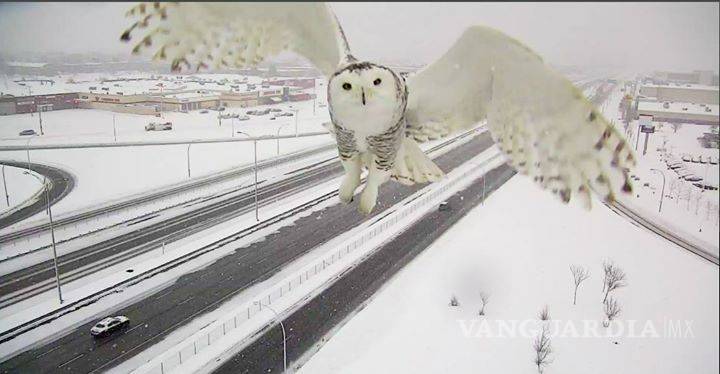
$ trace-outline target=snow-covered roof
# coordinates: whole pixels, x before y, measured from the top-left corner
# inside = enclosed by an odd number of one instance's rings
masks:
[[[720,107],[719,105],[712,105],[708,104],[704,105],[680,102],[645,101],[640,101],[638,104],[638,110],[641,111],[668,112],[666,113],[685,113],[697,115],[704,115],[717,117],[719,113]],[[666,104],[668,108],[664,108]]]

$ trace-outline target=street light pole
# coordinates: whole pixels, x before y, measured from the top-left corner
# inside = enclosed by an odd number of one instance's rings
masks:
[[[42,123],[42,114],[41,116],[42,111],[42,107],[36,105],[37,110],[39,117],[39,123],[40,131],[40,135],[44,135],[44,133]]]
[[[191,176],[190,161],[190,148],[192,144],[193,143],[189,143],[187,149],[187,164],[188,178],[192,177]]]
[[[259,223],[258,201],[258,187],[257,189],[258,182],[258,178],[257,151],[257,140],[254,140],[254,177],[255,181],[254,186],[255,211],[256,219]]]
[[[56,283],[58,294],[59,300],[62,305],[63,302],[61,288],[60,283],[58,263],[57,256],[56,245],[54,233],[54,226],[51,209],[50,190],[50,183],[44,175],[43,180],[28,171],[23,173],[32,176],[42,183],[46,193],[47,209],[48,214],[50,223],[54,266],[56,278]]]
[[[279,134],[281,129],[288,124],[286,123],[287,124],[283,124],[278,127],[276,135],[276,153],[279,157],[280,153],[280,143]]]
[[[10,206],[9,201],[9,195],[7,189],[5,171],[5,166],[3,163],[2,168],[2,173],[4,185],[4,190],[8,207]]]
[[[32,139],[33,139],[32,136],[31,136],[26,143],[27,155],[27,169],[30,170],[30,153],[29,144]]]
[[[649,169],[652,171],[658,172],[662,175],[663,179],[663,185],[661,193],[660,203],[659,204],[659,208],[658,212],[661,212],[663,200],[664,198],[664,192],[666,179],[663,171],[656,169]]]
[[[116,116],[113,112],[113,129],[114,141],[117,142],[116,122]]]
[[[273,312],[275,316],[276,321],[280,324],[283,336],[283,356],[284,368],[283,373],[287,373],[287,358],[286,339],[287,341],[284,325],[278,314],[273,308],[268,305],[264,305],[261,301],[257,301],[255,302],[259,304],[260,308],[265,307]]]

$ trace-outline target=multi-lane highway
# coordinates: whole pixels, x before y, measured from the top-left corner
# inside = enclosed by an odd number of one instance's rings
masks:
[[[383,245],[369,257],[346,273],[329,287],[313,298],[300,308],[282,320],[287,334],[286,339],[288,366],[296,369],[302,362],[295,362],[309,352],[311,353],[322,345],[328,334],[363,307],[380,287],[468,212],[479,204],[483,198],[499,187],[515,174],[514,170],[505,163],[476,180],[468,187],[455,193],[452,197],[446,200],[451,208],[446,211],[436,210],[426,215],[407,230]],[[217,373],[263,373],[283,371],[283,337],[281,327],[274,323],[252,343],[230,358],[213,372]]]
[[[173,284],[140,301],[113,312],[131,317],[131,326],[124,333],[104,340],[94,341],[88,332],[92,323],[84,324],[68,334],[37,348],[22,353],[0,364],[2,372],[69,372],[78,373],[103,371],[118,364],[162,339],[166,335],[199,315],[217,308],[223,301],[256,283],[268,278],[293,260],[362,222],[376,216],[423,186],[406,187],[396,183],[387,183],[382,189],[376,210],[369,218],[357,212],[356,206],[347,206],[338,203],[322,210],[296,220],[292,227],[284,227],[260,241],[239,249],[233,253],[200,270],[182,276]],[[444,171],[451,170],[493,144],[488,133],[484,133],[435,159]]]
[[[246,188],[247,191],[239,194],[228,193],[216,195],[184,205],[182,213],[95,244],[59,257],[58,265],[62,284],[103,269],[162,246],[162,243],[169,243],[189,236],[217,224],[231,219],[248,212],[254,208],[254,190]],[[313,187],[331,178],[339,176],[342,171],[334,156],[309,166],[290,172],[286,178],[274,183],[265,185],[263,181],[259,181],[258,197],[259,205],[263,206],[284,197]],[[21,301],[53,288],[55,275],[54,263],[51,259],[46,261],[0,276],[0,307]],[[447,141],[433,148],[438,149],[449,145],[470,133]],[[124,224],[130,227],[139,222],[134,220]]]
[[[0,164],[31,170],[42,175],[49,180],[50,196],[50,200],[51,206],[68,194],[74,187],[74,179],[72,175],[65,171],[51,166],[32,163],[1,160]],[[42,193],[34,202],[15,211],[5,216],[0,217],[0,229],[21,221],[47,209],[47,193]]]
[[[145,204],[189,191],[249,175],[253,172],[254,165],[250,165],[239,168],[178,184],[155,192],[132,197],[101,206],[90,210],[74,214],[58,219],[53,222],[55,228],[77,223],[124,209]],[[279,157],[258,161],[258,170],[275,167],[281,164],[330,151],[336,147],[333,143]],[[0,244],[24,237],[44,232],[49,230],[49,223],[41,223],[10,232],[0,236]],[[22,167],[26,167],[27,163],[0,161],[5,164]],[[0,229],[27,217],[27,215],[13,222],[5,223],[0,219]],[[46,167],[39,164],[38,167]]]

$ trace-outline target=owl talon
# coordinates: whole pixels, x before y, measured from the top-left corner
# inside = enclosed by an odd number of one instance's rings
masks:
[[[377,189],[371,189],[366,187],[361,195],[360,199],[359,208],[358,206],[360,212],[366,215],[370,214],[376,204],[377,196]]]

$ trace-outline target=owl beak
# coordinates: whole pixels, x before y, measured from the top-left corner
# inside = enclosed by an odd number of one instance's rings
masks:
[[[361,93],[362,97],[362,104],[365,105],[366,105],[366,99],[365,95],[364,88],[361,88],[362,94]]]

